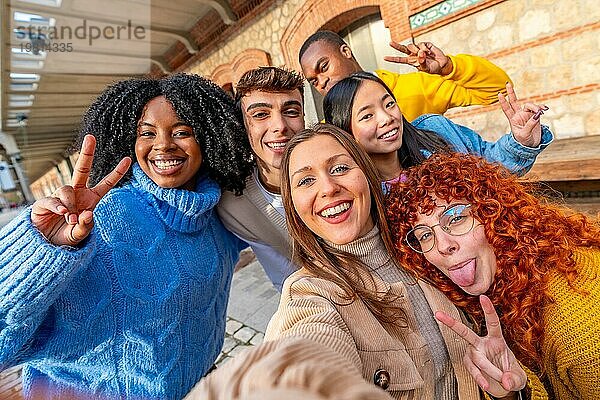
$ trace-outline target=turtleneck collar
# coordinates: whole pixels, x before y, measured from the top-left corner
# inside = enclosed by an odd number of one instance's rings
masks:
[[[218,185],[211,179],[205,175],[199,176],[195,191],[160,187],[149,178],[142,170],[137,162],[132,167],[133,176],[131,180],[132,186],[144,194],[162,220],[173,229],[180,232],[194,232],[202,229],[211,216],[213,209],[220,199],[221,191]]]
[[[340,245],[325,241],[331,246],[337,249],[354,255],[359,258],[361,262],[375,270],[390,262],[391,257],[386,248],[377,225],[375,225],[370,231],[363,236],[352,241],[346,244]]]

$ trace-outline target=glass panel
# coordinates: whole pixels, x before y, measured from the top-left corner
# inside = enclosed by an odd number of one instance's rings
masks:
[[[373,17],[378,18],[378,16],[374,16],[365,18],[352,25],[347,29],[347,33],[344,37],[344,39],[349,45],[352,50],[355,57],[364,70],[369,71],[373,71],[378,68],[374,48],[375,45],[371,35],[370,25],[373,21]]]

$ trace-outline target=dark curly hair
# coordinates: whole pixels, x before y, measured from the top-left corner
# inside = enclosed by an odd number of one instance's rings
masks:
[[[500,310],[500,317],[505,338],[519,360],[532,370],[543,374],[541,347],[544,330],[543,305],[554,302],[546,285],[553,272],[563,274],[575,292],[580,290],[573,286],[578,270],[572,255],[578,247],[600,248],[600,221],[576,212],[541,195],[543,187],[537,183],[521,181],[502,166],[491,164],[473,155],[439,153],[405,172],[400,182],[393,184],[386,200],[386,213],[399,263],[436,286],[451,300],[474,318],[477,326],[482,328],[484,318],[477,296],[468,295],[425,259],[424,255],[412,251],[403,239],[414,224],[419,213],[429,214],[435,209],[435,197],[447,201],[465,201],[472,205],[472,214],[484,226],[486,238],[494,250],[496,257],[497,269],[494,281],[486,294]]]
[[[195,137],[201,148],[203,160],[201,168],[224,189],[240,194],[244,188],[246,179],[253,171],[253,158],[243,123],[236,112],[233,99],[214,83],[202,77],[195,75],[180,73],[157,79],[153,78],[130,79],[117,82],[110,86],[97,98],[84,115],[77,140],[72,149],[78,151],[86,134],[93,134],[97,141],[95,157],[90,176],[90,183],[94,185],[110,172],[124,156],[129,156],[135,161],[135,144],[137,136],[137,125],[146,104],[155,97],[163,96],[172,104],[177,116],[192,127]],[[131,179],[131,169],[118,184],[122,185]]]

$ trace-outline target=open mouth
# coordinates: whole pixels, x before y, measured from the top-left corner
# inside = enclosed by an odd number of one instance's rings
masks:
[[[346,211],[352,206],[352,202],[344,202],[332,207],[329,207],[319,212],[319,215],[325,218],[335,218],[337,217]]]
[[[286,141],[272,142],[265,142],[266,146],[271,149],[274,150],[279,151],[283,151],[288,142],[287,139]]]
[[[166,160],[150,160],[151,164],[160,172],[171,172],[176,170],[186,161],[183,159],[172,159]]]
[[[468,287],[474,284],[475,279],[476,267],[476,261],[474,258],[455,265],[449,268],[448,273],[451,280],[456,284],[461,287]]]
[[[398,128],[395,128],[377,137],[379,139],[385,140],[393,137],[398,133]]]

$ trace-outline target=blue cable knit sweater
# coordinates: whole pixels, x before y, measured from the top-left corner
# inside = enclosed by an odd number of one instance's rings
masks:
[[[200,179],[195,192],[183,190],[159,188],[135,163],[131,182],[112,190],[101,201],[94,212],[96,226],[81,248],[59,247],[49,244],[32,225],[29,209],[0,231],[0,369],[25,361],[23,384],[27,398],[55,399],[61,398],[180,399],[207,372],[217,357],[223,342],[227,303],[233,269],[243,244],[223,227],[213,210],[220,197],[220,188],[208,178]]]

